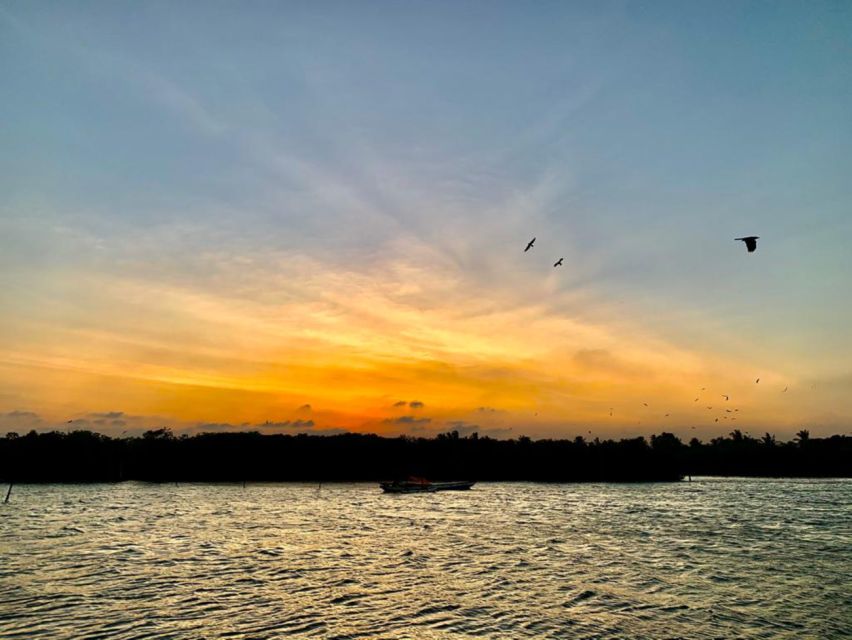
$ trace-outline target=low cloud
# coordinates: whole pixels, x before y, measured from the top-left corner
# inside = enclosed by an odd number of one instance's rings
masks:
[[[127,425],[126,421],[117,419],[109,420],[101,418],[93,421],[92,424],[102,426],[123,427]]]
[[[15,410],[0,414],[0,428],[12,431],[23,430],[37,429],[44,426],[44,420],[37,413],[29,411]]]
[[[158,416],[148,416],[132,415],[122,411],[107,411],[105,412],[91,412],[84,414],[80,417],[64,421],[63,428],[78,430],[90,430],[109,435],[115,435],[120,432],[141,434],[148,430],[165,427],[180,428],[181,424],[176,424],[174,420]],[[200,428],[199,424],[192,429]]]
[[[395,408],[409,407],[412,409],[421,409],[425,407],[425,405],[422,401],[416,400],[410,401],[401,400],[396,402],[391,405]]]
[[[314,427],[315,425],[314,421],[309,419],[307,420],[298,419],[296,420],[289,420],[277,422],[273,422],[267,421],[262,424],[258,424],[257,427],[269,428],[300,429],[298,428],[310,429]]]
[[[229,431],[237,428],[237,426],[229,423],[200,423],[196,426],[196,430],[200,432],[220,432]]]
[[[431,429],[428,427],[420,425],[415,425],[410,427],[408,431],[411,433],[422,433],[427,432],[434,433],[434,429]]]
[[[472,424],[461,420],[449,421],[445,423],[450,431],[456,431],[463,436],[469,435],[475,432],[479,432],[481,429],[480,425],[476,424]]]
[[[14,419],[41,419],[39,415],[33,412],[27,411],[23,411],[15,410],[2,414],[2,416]]]
[[[423,425],[431,422],[431,418],[425,417],[418,417],[411,415],[406,415],[395,418],[388,418],[383,422],[388,423],[402,425]]]
[[[506,437],[510,436],[512,432],[512,428],[508,427],[502,428],[483,428],[479,425],[460,420],[455,421],[448,421],[445,423],[449,431],[457,431],[460,436],[468,436],[477,433],[481,436],[486,436],[494,438]]]
[[[125,416],[125,412],[121,411],[111,411],[107,412],[93,412],[85,415],[89,417],[96,419],[117,419],[121,418]]]

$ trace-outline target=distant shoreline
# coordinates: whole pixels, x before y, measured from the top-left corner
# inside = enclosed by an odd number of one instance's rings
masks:
[[[338,480],[330,481],[308,480],[248,480],[244,481],[204,480],[166,480],[160,481],[148,480],[125,479],[120,480],[86,481],[38,481],[14,482],[14,489],[22,487],[67,486],[119,485],[128,483],[146,485],[154,487],[165,485],[192,486],[230,486],[234,487],[268,485],[301,485],[316,491],[319,483],[324,488],[337,485],[358,485],[377,486],[379,480]],[[684,483],[691,483],[685,477],[678,480],[625,481],[591,480],[557,481],[515,480],[487,480],[477,481],[476,486],[495,484],[531,484],[548,486],[559,485],[579,485],[602,484],[615,486]],[[848,482],[852,481],[852,476],[843,477],[839,476],[826,477],[820,476],[703,476],[693,477],[691,482],[721,479],[736,481],[805,481]],[[9,480],[0,479],[0,481],[8,484]],[[0,487],[4,495],[6,488]]]
[[[777,442],[769,433],[759,440],[735,431],[706,443],[693,438],[688,444],[669,433],[623,440],[532,440],[525,437],[509,440],[496,440],[474,434],[463,438],[454,431],[431,439],[354,434],[326,436],[310,435],[265,435],[255,432],[213,433],[176,437],[167,429],[158,429],[133,438],[113,438],[88,431],[10,434],[0,440],[0,480],[17,483],[90,483],[132,480],[153,482],[373,482],[416,475],[434,480],[451,479],[504,482],[519,481],[558,483],[579,482],[672,482],[690,477],[803,479],[852,478],[852,437],[838,435],[827,438],[811,438],[805,430],[791,442]]]

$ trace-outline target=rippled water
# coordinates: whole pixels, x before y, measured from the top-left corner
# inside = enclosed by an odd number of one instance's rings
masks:
[[[690,483],[623,485],[478,484],[471,492],[392,496],[365,484],[310,485],[171,485],[15,486],[10,504],[0,506],[0,636],[4,638],[279,638],[297,636],[329,638],[442,638],[472,636],[506,638],[852,638],[852,481],[703,480]]]

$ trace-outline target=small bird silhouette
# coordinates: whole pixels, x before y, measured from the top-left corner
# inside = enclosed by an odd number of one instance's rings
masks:
[[[694,402],[698,402],[699,398],[695,398]]]
[[[648,404],[643,402],[643,405],[646,407],[648,407]]]
[[[755,380],[755,384],[759,383],[760,378],[758,378]]]
[[[725,399],[727,401],[729,400],[729,396],[725,394],[722,394],[722,395]]]
[[[536,238],[534,237],[533,239],[529,241],[529,242],[524,250],[524,252],[526,252],[530,250],[533,246],[535,242]]]
[[[748,237],[735,238],[735,241],[743,241],[747,247],[747,251],[750,253],[755,251],[757,246],[756,240],[760,238],[757,236],[746,236]]]
[[[788,390],[788,386],[787,388],[786,386],[782,392],[783,393],[787,391]]]
[[[563,259],[565,258],[560,258],[553,266],[554,268],[562,265],[563,263]]]

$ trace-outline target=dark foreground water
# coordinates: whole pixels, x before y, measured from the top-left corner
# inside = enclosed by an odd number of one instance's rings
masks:
[[[624,485],[479,484],[470,492],[391,496],[372,485],[260,485],[172,485],[16,486],[9,504],[0,506],[0,638],[15,638],[390,638],[852,638],[852,481],[700,480],[691,483]]]

